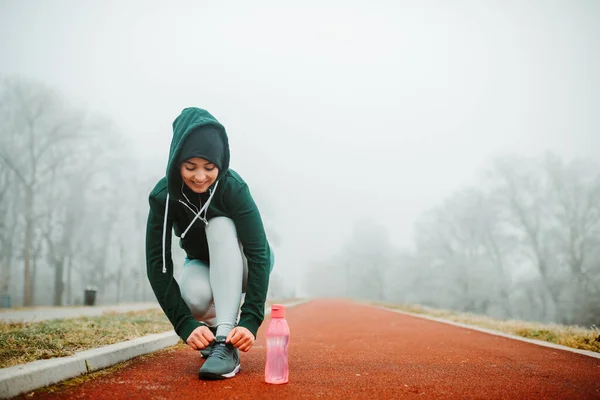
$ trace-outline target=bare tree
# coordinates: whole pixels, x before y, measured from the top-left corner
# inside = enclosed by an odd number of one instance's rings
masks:
[[[484,192],[470,187],[449,198],[440,206],[432,210],[420,219],[416,228],[417,249],[421,255],[421,260],[428,260],[429,267],[420,271],[423,276],[421,282],[428,280],[437,287],[437,291],[431,295],[431,299],[423,298],[430,303],[436,303],[435,299],[440,299],[446,306],[450,305],[463,311],[485,313],[492,307],[503,309],[504,315],[509,313],[509,301],[510,281],[505,264],[506,256],[503,252],[506,246],[506,239],[502,232],[491,202]]]
[[[600,244],[599,238],[600,234],[600,175],[589,166],[581,163],[565,166],[556,156],[548,155],[545,161],[545,166],[556,202],[552,211],[561,229],[559,233],[560,246],[565,256],[565,261],[574,277],[583,283],[589,283],[596,291],[600,288],[599,284],[590,279],[588,275],[592,266],[589,257],[592,250]]]
[[[116,153],[122,147],[120,142],[115,140],[115,129],[108,120],[88,119],[82,130],[79,141],[71,143],[70,150],[73,154],[69,163],[55,169],[56,173],[53,181],[57,182],[53,187],[53,199],[51,209],[46,213],[54,218],[52,231],[57,234],[46,233],[48,246],[51,251],[51,263],[55,268],[54,289],[54,304],[61,305],[65,288],[64,281],[64,274],[67,262],[75,257],[75,240],[76,232],[80,232],[85,236],[86,225],[81,223],[85,219],[85,215],[105,208],[110,205],[99,204],[91,199],[88,193],[97,189],[96,183],[108,181],[106,175],[113,176],[119,176],[116,166],[111,163]],[[72,271],[68,269],[67,274],[70,293]],[[105,242],[105,254],[110,250],[109,243]],[[83,248],[90,248],[91,243],[84,243]],[[103,226],[95,226],[96,229],[103,230]],[[68,266],[72,269],[73,263],[69,261]],[[123,207],[115,207],[125,212]],[[98,207],[90,209],[90,206]]]
[[[42,230],[46,245],[49,264],[54,268],[53,303],[56,306],[63,305],[63,300],[65,289],[64,274],[67,263],[73,256],[73,249],[72,242],[76,229],[77,218],[81,216],[81,210],[77,201],[73,197],[63,204],[59,199],[59,197],[55,197],[51,202],[53,204],[52,209],[48,211],[47,222]]]
[[[592,258],[600,247],[600,173],[596,166],[582,161],[565,164],[555,155],[547,154],[544,160],[544,168],[549,180],[550,188],[554,201],[552,205],[551,212],[556,224],[553,234],[555,246],[555,252],[561,264],[566,266],[569,274],[563,283],[563,287],[571,291],[566,291],[572,301],[565,300],[565,306],[572,310],[570,314],[580,321],[599,322],[600,314],[597,307],[587,307],[590,302],[587,298],[592,298],[596,299],[600,297],[600,285],[598,281],[600,270],[598,260]]]
[[[6,134],[0,144],[0,159],[6,167],[12,171],[13,175],[24,191],[24,206],[23,215],[25,228],[25,238],[23,246],[24,272],[24,306],[32,305],[31,268],[35,221],[39,216],[37,206],[39,188],[45,184],[49,174],[56,166],[66,162],[69,158],[69,152],[63,149],[76,138],[81,126],[80,116],[69,111],[59,97],[51,90],[39,84],[17,80],[4,80],[0,89],[0,118],[6,121]]]
[[[34,82],[4,79],[0,87],[0,118],[3,135],[0,139],[0,195],[6,192],[5,180],[9,182],[11,192],[24,194],[18,210],[23,222],[24,306],[33,303],[34,266],[52,267],[54,275],[54,304],[61,305],[66,291],[68,303],[73,301],[74,268],[79,274],[78,281],[103,287],[109,277],[106,272],[111,262],[111,245],[115,236],[113,229],[120,214],[132,213],[132,208],[120,207],[133,192],[121,193],[126,187],[124,170],[135,177],[136,171],[126,164],[129,156],[124,140],[110,120],[90,117],[83,112],[68,106],[52,90]],[[3,224],[0,234],[3,246],[9,246],[5,239],[13,237]],[[131,230],[128,225],[120,236],[126,241]],[[36,263],[35,257],[45,255],[47,262]],[[4,210],[8,202],[1,202],[0,211]],[[4,225],[11,220],[3,219]]]
[[[496,184],[493,196],[504,204],[509,228],[520,244],[520,250],[525,256],[530,257],[545,289],[550,308],[545,306],[548,319],[554,320],[558,312],[559,300],[561,286],[557,281],[558,266],[552,256],[553,252],[550,239],[549,228],[553,223],[549,214],[549,210],[552,200],[549,196],[548,182],[538,162],[515,157],[508,157],[495,160],[490,178],[495,180]]]
[[[15,191],[13,185],[14,179],[9,168],[0,162],[0,259],[0,263],[1,267],[0,272],[0,296],[8,296],[12,270],[12,263],[14,255],[13,250],[15,246],[14,242],[18,225],[18,220],[16,216],[19,199],[19,191]]]

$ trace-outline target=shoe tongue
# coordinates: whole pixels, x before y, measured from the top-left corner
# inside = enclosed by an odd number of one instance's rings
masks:
[[[216,339],[214,347],[211,353],[210,357],[215,357],[221,359],[225,359],[227,356],[229,348],[226,342],[226,337],[224,336],[220,336],[216,338]]]
[[[216,343],[220,343],[225,344],[226,342],[226,336],[217,336],[216,339]]]

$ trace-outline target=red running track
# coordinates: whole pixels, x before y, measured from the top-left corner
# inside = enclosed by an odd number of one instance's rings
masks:
[[[22,398],[47,399],[63,398],[76,399],[186,399],[195,398],[220,399],[293,399],[302,398],[353,399],[359,398],[372,399],[410,398],[431,399],[600,399],[600,359],[514,340],[341,300],[320,300],[289,308],[287,317],[291,332],[290,353],[290,383],[283,385],[269,385],[264,382],[265,343],[264,336],[268,320],[261,327],[255,347],[249,352],[241,355],[242,372],[233,379],[207,382],[198,380],[197,373],[202,361],[198,353],[183,346],[163,351],[156,355],[136,360],[115,372],[54,393],[34,393]]]

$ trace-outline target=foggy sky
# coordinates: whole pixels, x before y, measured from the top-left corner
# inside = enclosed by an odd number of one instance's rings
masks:
[[[2,1],[0,7],[0,74],[33,78],[56,88],[77,107],[112,118],[132,142],[135,154],[144,164],[143,173],[160,179],[164,172],[171,135],[171,123],[184,106],[205,107],[225,125],[230,137],[233,167],[249,183],[262,211],[284,238],[277,268],[297,272],[309,261],[333,252],[348,236],[355,220],[369,216],[390,229],[396,246],[410,246],[414,221],[419,215],[465,185],[473,183],[492,157],[506,153],[535,156],[550,150],[565,158],[594,156],[600,141],[600,1],[348,1],[328,2],[306,1],[290,7],[278,2],[230,2],[78,1]]]

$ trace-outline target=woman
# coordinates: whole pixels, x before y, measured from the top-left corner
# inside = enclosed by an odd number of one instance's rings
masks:
[[[180,337],[192,348],[199,351],[208,358],[199,370],[199,379],[221,379],[234,377],[240,371],[239,350],[246,352],[252,347],[259,327],[262,323],[270,273],[273,266],[273,254],[267,239],[260,214],[247,185],[237,173],[229,169],[230,155],[226,129],[208,111],[198,108],[185,108],[173,123],[173,134],[165,177],[156,184],[149,197],[150,210],[147,223],[146,242],[147,276],[159,303]],[[179,280],[174,279],[171,252],[172,228],[180,241],[180,245],[187,254]],[[240,311],[242,292],[245,297]]]

